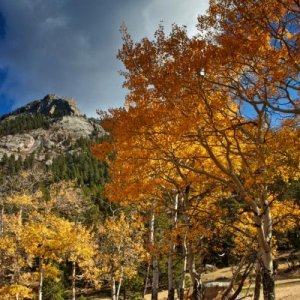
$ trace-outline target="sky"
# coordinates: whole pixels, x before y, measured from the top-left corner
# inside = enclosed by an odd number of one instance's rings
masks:
[[[116,55],[122,43],[119,28],[124,22],[135,42],[144,37],[152,38],[161,21],[167,32],[173,23],[187,26],[188,33],[192,35],[196,33],[197,16],[204,13],[208,7],[208,0],[36,0],[0,0],[0,115],[11,111],[27,103],[37,99],[42,99],[46,94],[53,93],[61,96],[72,97],[77,101],[80,111],[89,116],[95,116],[97,109],[105,110],[112,107],[119,107],[123,105],[126,92],[122,87],[123,78],[118,74],[123,65],[117,60]]]

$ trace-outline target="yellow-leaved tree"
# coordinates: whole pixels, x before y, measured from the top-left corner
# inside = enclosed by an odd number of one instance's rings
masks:
[[[98,266],[102,273],[101,278],[109,281],[111,286],[111,300],[119,300],[121,286],[124,280],[133,278],[137,274],[137,270],[140,263],[147,261],[148,257],[144,247],[143,235],[145,231],[143,224],[137,215],[132,212],[130,216],[126,216],[124,212],[121,212],[119,216],[114,216],[107,218],[103,225],[99,225],[97,230],[99,250],[98,257]]]

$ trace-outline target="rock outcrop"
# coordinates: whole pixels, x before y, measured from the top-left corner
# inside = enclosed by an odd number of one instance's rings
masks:
[[[60,97],[54,94],[48,94],[42,99],[33,101],[9,114],[2,116],[0,120],[3,120],[9,117],[18,115],[23,114],[41,114],[50,117],[74,116],[80,116],[80,112],[74,99],[67,97]]]
[[[0,136],[0,162],[4,155],[10,156],[14,155],[16,159],[21,156],[23,159],[30,154],[34,153],[37,161],[43,161],[45,157],[52,158],[59,154],[72,151],[76,151],[74,145],[78,139],[83,138],[89,139],[92,135],[100,137],[104,135],[105,131],[94,119],[90,119],[82,115],[77,107],[76,102],[72,99],[63,98],[55,95],[47,95],[44,99],[35,101],[28,104],[1,118],[0,123],[17,121],[17,117],[25,114],[32,115],[44,115],[49,122],[49,128],[37,128],[32,130],[28,130],[23,133],[9,134]]]

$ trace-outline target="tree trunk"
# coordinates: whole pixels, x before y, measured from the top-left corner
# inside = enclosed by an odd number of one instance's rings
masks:
[[[256,223],[258,230],[258,254],[259,258],[258,258],[261,262],[261,275],[262,279],[263,287],[264,300],[275,300],[275,285],[273,264],[272,247],[272,219],[270,209],[266,199],[262,198],[261,202],[262,202],[262,213],[256,216]]]
[[[262,266],[262,270],[261,271],[262,275],[263,291],[264,296],[264,300],[275,300],[275,285],[274,276],[270,270],[270,269],[265,268],[265,266]]]
[[[179,300],[184,300],[185,281],[185,275],[187,263],[187,252],[186,241],[186,237],[185,235],[183,242],[183,259],[182,268],[182,272],[180,280],[178,292],[178,296]]]
[[[169,247],[168,266],[168,300],[174,300],[175,298],[175,289],[174,274],[173,270],[174,266],[174,257],[175,247],[174,243],[173,238],[171,238],[169,243]],[[172,230],[177,227],[177,215],[178,203],[178,199],[179,195],[177,193],[174,199],[174,205],[172,215],[173,213],[173,219],[172,224],[170,230]]]
[[[173,260],[174,248],[174,244],[172,240],[169,243],[169,247],[168,266],[168,300],[174,300],[175,294],[174,280],[173,267]]]
[[[255,269],[256,274],[255,281],[254,298],[254,300],[259,300],[260,296],[261,284],[261,265],[259,261],[257,261],[256,266],[256,271]]]
[[[43,259],[41,258],[39,258],[39,281],[38,296],[38,300],[42,300],[42,296],[43,280]]]
[[[182,271],[179,286],[178,292],[178,296],[179,300],[184,300],[184,294],[186,281],[185,281],[187,266],[187,246],[186,242],[187,234],[185,234],[183,241],[183,246],[182,244],[183,250],[183,256]]]
[[[72,262],[72,300],[75,300],[76,298],[76,263],[74,262]]]
[[[195,260],[193,251],[191,246],[189,246],[188,254],[188,258],[189,272],[192,280],[193,292],[191,298],[191,300],[202,300],[203,291],[202,288],[202,283],[201,274],[198,273],[195,268]]]
[[[151,300],[158,300],[159,284],[159,272],[158,261],[157,256],[154,256],[152,262],[153,273],[152,282],[152,295]]]
[[[4,215],[5,211],[4,204],[4,199],[2,198],[1,213],[1,228],[0,232],[3,233],[4,231]]]
[[[203,293],[202,286],[202,281],[196,278],[194,281],[193,287],[192,300],[201,300],[202,298]]]
[[[151,299],[154,300],[158,300],[159,279],[158,259],[156,254],[152,254],[152,295]],[[149,240],[150,248],[152,248],[153,250],[155,243],[155,216],[153,212],[152,211],[150,222],[150,236]]]
[[[116,285],[114,276],[112,274],[111,281],[111,300],[116,300]]]
[[[117,291],[116,300],[119,300],[119,297],[122,283],[123,279],[123,268],[122,266],[121,271],[120,279],[119,281]]]

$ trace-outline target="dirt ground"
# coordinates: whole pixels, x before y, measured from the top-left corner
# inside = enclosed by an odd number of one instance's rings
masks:
[[[277,278],[276,283],[276,300],[300,300],[300,271],[292,273],[288,273],[284,272],[288,266],[285,264],[280,264],[279,266]],[[208,273],[203,276],[203,282],[218,281],[229,280],[232,275],[232,268],[227,268],[219,269]],[[242,299],[248,300],[253,299],[253,286],[248,289],[248,291],[244,289]],[[161,291],[158,298],[160,300],[167,300],[167,291]],[[93,297],[89,300],[110,300],[110,298],[97,297]],[[151,295],[149,294],[145,296],[145,300],[151,300]],[[263,299],[262,291],[261,293],[261,300]],[[249,296],[245,298],[247,292]]]
[[[276,290],[276,299],[279,300],[300,300],[300,280],[297,284],[282,286],[277,287]],[[253,299],[253,295],[252,297],[243,298],[248,300]],[[260,298],[261,299],[263,299],[262,294]]]
[[[288,283],[280,284],[282,285],[276,287],[276,299],[279,300],[300,300],[300,279],[298,282],[292,283]],[[161,300],[167,300],[167,291],[164,291],[159,293],[159,295],[158,299]],[[110,300],[110,298],[106,298],[92,297],[94,298],[90,298],[90,300]],[[150,295],[146,295],[145,300],[151,300],[151,295],[149,294]],[[253,299],[253,295],[248,297],[242,299],[248,300]],[[261,294],[261,299],[263,299],[262,295]],[[251,294],[251,292],[248,293]]]

